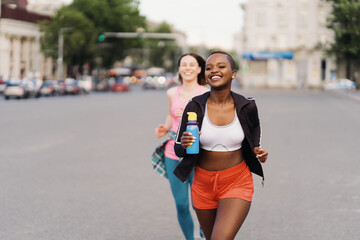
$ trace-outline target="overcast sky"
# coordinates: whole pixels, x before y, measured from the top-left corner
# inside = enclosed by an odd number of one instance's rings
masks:
[[[209,47],[220,47],[228,50],[233,47],[233,39],[235,34],[241,31],[243,20],[243,12],[239,4],[248,1],[246,0],[140,0],[140,11],[142,15],[147,17],[147,19],[157,22],[165,21],[173,26],[187,35],[187,41],[189,45],[195,45],[204,44]],[[67,3],[71,2],[71,0],[61,0]]]
[[[241,31],[243,20],[243,12],[239,5],[247,0],[162,0],[140,0],[140,8],[141,14],[145,16],[150,20],[161,22],[161,21],[165,21],[186,34],[188,38],[188,44],[201,44],[203,43],[209,47],[219,47],[227,49],[231,49],[233,46],[233,39],[235,34]]]

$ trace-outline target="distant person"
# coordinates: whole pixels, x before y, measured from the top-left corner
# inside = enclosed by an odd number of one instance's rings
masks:
[[[254,190],[252,172],[257,174],[264,178],[262,167],[260,162],[264,163],[268,155],[267,151],[260,147],[260,125],[255,100],[246,98],[231,91],[231,84],[236,75],[235,64],[233,59],[228,53],[217,51],[210,54],[206,61],[205,72],[205,77],[210,87],[210,92],[194,98],[185,107],[184,112],[176,138],[175,149],[176,155],[183,158],[173,173],[181,180],[185,182],[195,165],[192,188],[192,194],[193,204],[199,221],[205,235],[206,239],[234,239],[249,211]],[[198,125],[201,132],[199,139],[200,143],[200,154],[186,154],[185,149],[193,143],[194,137],[185,131],[187,120],[187,112],[197,112]]]
[[[169,178],[170,186],[175,202],[177,211],[177,215],[180,226],[186,239],[190,240],[194,239],[194,225],[189,207],[191,202],[189,195],[189,189],[192,183],[192,174],[185,183],[181,182],[173,173],[174,169],[178,164],[179,160],[174,151],[175,137],[181,118],[183,110],[188,102],[190,100],[195,96],[205,93],[208,89],[203,86],[206,82],[204,77],[205,61],[202,57],[194,53],[188,53],[181,56],[178,61],[179,80],[181,85],[168,89],[167,94],[169,102],[169,112],[166,118],[165,124],[160,124],[155,130],[156,136],[160,138],[168,134],[170,139],[163,144],[165,146],[164,153],[165,175]]]

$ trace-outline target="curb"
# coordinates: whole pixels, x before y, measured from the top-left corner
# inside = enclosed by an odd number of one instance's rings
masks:
[[[331,93],[347,97],[355,100],[360,101],[360,90],[355,90],[357,91],[331,91]]]

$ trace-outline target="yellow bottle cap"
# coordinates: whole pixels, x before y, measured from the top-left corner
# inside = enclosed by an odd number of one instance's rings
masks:
[[[194,112],[187,112],[188,116],[188,121],[197,121],[197,114]]]

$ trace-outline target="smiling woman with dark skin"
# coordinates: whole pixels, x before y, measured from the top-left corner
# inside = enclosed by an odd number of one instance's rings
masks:
[[[224,52],[217,51],[210,54],[206,62],[205,77],[211,88],[210,92],[192,99],[185,108],[183,117],[176,140],[175,149],[177,156],[185,157],[174,172],[182,181],[187,177],[188,171],[186,166],[195,166],[192,190],[193,202],[199,222],[204,232],[206,239],[222,239],[234,239],[245,219],[250,209],[254,189],[251,171],[263,177],[261,163],[266,162],[268,152],[260,147],[260,125],[255,101],[244,97],[231,91],[231,84],[236,75],[235,64],[231,56]],[[197,112],[200,134],[200,153],[195,156],[188,156],[184,150],[194,142],[194,138],[190,133],[185,132],[186,112]]]

